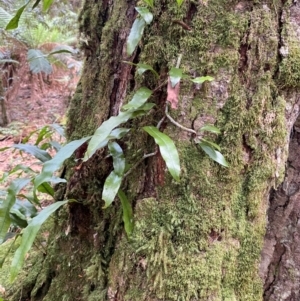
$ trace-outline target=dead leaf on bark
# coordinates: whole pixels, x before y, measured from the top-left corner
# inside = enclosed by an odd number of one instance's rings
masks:
[[[178,101],[180,86],[180,82],[179,82],[174,86],[176,87],[172,87],[170,77],[168,78],[167,95],[167,102],[168,100],[171,104],[171,108],[173,109],[177,109]]]

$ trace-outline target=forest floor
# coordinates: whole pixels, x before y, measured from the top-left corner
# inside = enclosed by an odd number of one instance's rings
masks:
[[[70,70],[66,69],[57,69],[51,76],[51,80],[45,83],[41,76],[33,76],[28,72],[24,73],[24,76],[19,76],[20,80],[17,91],[12,99],[10,99],[7,108],[10,123],[4,127],[0,127],[0,190],[7,188],[11,180],[1,181],[1,178],[19,164],[29,167],[36,171],[40,170],[41,166],[37,159],[33,156],[24,152],[20,153],[11,146],[24,142],[27,137],[31,136],[27,143],[34,144],[36,140],[39,130],[45,126],[56,123],[62,125],[66,123],[66,112],[68,103],[71,96],[75,89],[78,80],[78,76],[70,76]],[[57,141],[61,143],[63,139],[56,133],[53,138]],[[54,150],[49,152],[54,153]]]

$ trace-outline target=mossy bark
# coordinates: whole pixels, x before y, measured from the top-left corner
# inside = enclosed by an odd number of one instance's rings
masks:
[[[263,282],[259,275],[258,269],[265,231],[269,190],[282,182],[287,154],[287,143],[291,127],[297,115],[299,89],[297,64],[300,59],[295,42],[297,31],[290,18],[293,1],[241,1],[229,0],[185,1],[179,9],[175,0],[155,1],[154,20],[145,30],[143,38],[132,57],[126,56],[126,40],[137,13],[133,7],[143,4],[136,1],[99,1],[86,0],[80,19],[81,38],[86,58],[82,77],[69,110],[68,136],[70,140],[93,134],[94,130],[106,119],[117,114],[122,103],[126,102],[137,88],[145,86],[155,91],[151,99],[157,105],[150,114],[131,123],[131,134],[121,141],[128,163],[133,165],[145,153],[153,152],[156,148],[153,142],[140,128],[145,125],[156,125],[163,116],[166,103],[166,86],[161,84],[167,79],[167,71],[175,65],[179,55],[183,55],[181,67],[188,76],[210,75],[216,79],[210,84],[196,85],[189,82],[181,83],[180,102],[177,110],[172,110],[171,115],[181,124],[197,131],[205,123],[215,124],[223,131],[219,137],[211,136],[221,147],[224,155],[230,164],[229,168],[222,167],[211,160],[197,147],[192,136],[168,122],[163,123],[161,129],[173,138],[179,151],[181,163],[181,180],[177,183],[171,179],[159,154],[142,162],[125,180],[123,187],[133,206],[135,225],[130,241],[124,233],[121,208],[117,199],[109,209],[102,210],[101,195],[104,181],[113,166],[105,151],[99,152],[79,167],[69,161],[63,173],[68,180],[68,186],[58,188],[57,199],[75,198],[78,202],[59,212],[46,257],[40,271],[23,294],[32,300],[128,300],[132,301],[183,300],[227,300],[255,301],[263,299]],[[161,75],[158,80],[149,72],[141,76],[135,73],[135,68],[123,61],[141,62],[151,65]],[[76,159],[81,159],[87,146],[82,146],[75,154]]]

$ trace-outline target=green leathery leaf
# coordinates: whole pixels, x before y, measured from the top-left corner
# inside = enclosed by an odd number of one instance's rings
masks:
[[[26,4],[19,8],[17,12],[14,17],[10,20],[8,24],[7,24],[5,29],[7,30],[16,29],[18,26],[19,21],[22,14],[24,10],[30,1],[30,0],[26,2]]]
[[[43,0],[43,10],[44,12],[48,10],[51,5],[53,1],[54,0]]]
[[[182,69],[178,68],[172,67],[170,71],[169,72],[170,79],[172,88],[174,88],[180,81],[182,77]]]
[[[125,231],[128,237],[130,237],[131,233],[132,233],[134,224],[133,223],[133,214],[131,205],[126,196],[124,192],[120,189],[119,188],[118,195],[118,196],[121,202],[123,213],[123,219]]]
[[[213,142],[209,140],[207,140],[203,138],[202,137],[200,142],[204,144],[206,144],[211,147],[218,150],[219,151],[221,150],[220,146]]]
[[[220,129],[214,126],[210,125],[205,125],[199,129],[201,130],[199,131],[207,131],[212,133],[219,134],[221,133]]]
[[[176,147],[172,139],[165,134],[159,131],[156,127],[152,126],[147,126],[142,128],[148,133],[148,134],[154,138],[159,147],[161,155],[166,163],[168,169],[173,178],[177,181],[179,180],[180,170],[180,165],[178,152]]]
[[[153,8],[154,7],[153,2],[153,0],[142,0],[151,7]]]
[[[90,137],[89,135],[89,137],[85,137],[79,140],[75,140],[69,143],[62,147],[56,155],[50,160],[44,163],[41,173],[34,179],[34,190],[35,190],[43,183],[49,181],[51,181],[53,173],[60,168],[65,160],[71,157],[74,151],[92,137]]]
[[[111,204],[114,200],[117,194],[122,182],[123,176],[118,175],[115,171],[112,171],[105,181],[102,194],[102,198],[105,202],[104,209],[111,205]]]
[[[211,147],[204,143],[202,143],[200,142],[199,144],[203,151],[213,160],[223,166],[228,167],[229,167],[229,165],[227,161],[225,159],[223,155],[219,152],[215,150]]]
[[[10,277],[11,283],[15,279],[18,273],[22,267],[27,253],[30,249],[39,230],[43,223],[48,219],[50,215],[54,212],[60,207],[68,202],[68,200],[64,201],[56,202],[45,208],[36,216],[33,218],[29,224],[23,231],[21,243],[19,247],[16,251],[13,258],[10,270]]]
[[[125,168],[125,159],[123,151],[119,144],[115,142],[109,142],[108,145],[109,150],[111,155],[113,159],[114,172],[118,175],[121,176],[123,176]]]
[[[141,75],[146,71],[148,71],[148,70],[152,72],[156,77],[159,77],[159,75],[150,65],[146,64],[138,63],[137,66],[138,67],[137,70],[138,74]]]
[[[127,52],[128,56],[132,55],[135,49],[142,37],[146,22],[145,21],[143,18],[137,18],[134,22],[131,29],[130,33],[127,40]]]
[[[147,9],[149,8],[143,7],[135,7],[136,11],[138,12],[148,25],[152,22],[153,18],[153,14]]]
[[[7,190],[7,195],[5,200],[2,200],[1,204],[0,202],[0,245],[4,240],[5,236],[11,224],[10,211],[16,201],[16,196],[22,188],[24,188],[30,181],[30,179],[16,179],[12,181]]]
[[[125,160],[123,152],[120,146],[115,142],[109,142],[108,147],[113,159],[113,163],[114,169],[107,178],[104,184],[103,192],[102,194],[102,198],[105,202],[105,204],[104,208],[107,208],[114,200],[116,196],[121,185],[125,169]]]
[[[190,80],[193,82],[197,84],[201,84],[206,81],[213,81],[214,79],[213,77],[209,76],[205,76],[201,77],[198,77]]]
[[[30,154],[42,162],[46,162],[52,159],[48,152],[45,151],[34,145],[26,144],[13,144],[12,147]]]
[[[91,139],[84,157],[83,160],[84,162],[93,156],[98,149],[103,147],[108,143],[108,138],[116,127],[132,118],[145,114],[145,111],[150,110],[153,106],[153,104],[145,104],[145,103],[151,94],[151,90],[144,88],[140,88],[135,94],[130,102],[125,106],[129,109],[124,112],[120,112],[118,116],[111,116],[108,120],[104,121],[101,125],[95,132]]]
[[[130,130],[131,129],[123,128],[117,128],[112,131],[108,137],[108,139],[120,139],[126,135]]]
[[[140,111],[144,113],[144,114],[148,111],[152,109],[155,105],[155,103],[145,103],[144,105],[139,108],[138,107],[138,111]]]
[[[125,112],[120,112],[118,116],[113,116],[108,119],[109,120],[104,121],[98,129],[97,129],[92,137],[87,149],[87,150],[83,159],[84,163],[86,161],[93,156],[98,149],[103,147],[107,144],[109,135],[111,134],[112,130],[121,124],[127,121],[132,117],[133,113],[131,111],[127,111]]]
[[[55,54],[63,53],[67,53],[72,54],[73,52],[71,50],[67,49],[60,49],[58,50],[54,50],[47,54],[47,57]]]
[[[150,65],[141,63],[136,64],[129,61],[123,61],[123,62],[133,66],[136,66],[137,67],[137,71],[139,75],[142,75],[144,72],[149,70],[150,71],[157,77],[159,77],[159,75]]]
[[[152,93],[152,91],[145,87],[141,87],[141,88],[137,90],[132,99],[128,104],[122,106],[122,109],[127,110],[132,109],[136,109],[143,105],[151,95]]]
[[[122,128],[116,128],[118,129],[114,129],[106,139],[102,141],[102,139],[96,148],[97,149],[98,149],[102,148],[106,146],[110,140],[119,139],[120,139],[124,136],[130,131],[130,129]]]

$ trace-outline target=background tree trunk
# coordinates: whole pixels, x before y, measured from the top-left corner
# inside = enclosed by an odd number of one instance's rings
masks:
[[[115,300],[146,301],[171,300],[227,300],[255,301],[263,299],[263,281],[267,278],[265,300],[298,300],[292,297],[278,297],[278,290],[270,288],[275,282],[270,281],[275,273],[271,251],[263,258],[259,269],[266,225],[266,215],[270,190],[283,182],[288,151],[289,133],[297,117],[299,108],[300,66],[299,34],[300,16],[298,19],[299,4],[280,0],[258,1],[213,0],[205,1],[185,1],[179,9],[175,0],[155,1],[154,22],[146,28],[142,41],[132,57],[126,56],[126,40],[136,15],[136,1],[98,1],[86,0],[80,19],[81,37],[86,58],[83,74],[70,108],[68,130],[69,140],[92,134],[103,121],[118,113],[120,107],[139,86],[146,86],[153,90],[166,80],[169,69],[176,64],[179,54],[183,54],[181,68],[190,76],[214,75],[215,80],[209,84],[197,85],[186,82],[181,84],[181,97],[178,109],[171,112],[172,116],[184,126],[197,130],[205,123],[216,124],[223,132],[216,140],[231,166],[227,170],[213,162],[198,149],[190,135],[165,121],[161,129],[175,140],[181,159],[181,179],[178,184],[172,181],[159,154],[145,161],[126,178],[123,188],[131,201],[134,209],[135,228],[130,242],[125,236],[122,223],[122,213],[118,199],[110,208],[103,210],[101,196],[104,180],[113,167],[104,150],[99,152],[79,169],[74,161],[68,162],[63,173],[68,180],[68,185],[58,190],[57,199],[74,198],[80,202],[70,204],[68,210],[60,210],[52,237],[55,241],[48,247],[46,259],[37,265],[23,285],[23,297],[32,300]],[[161,86],[150,99],[157,104],[152,113],[129,124],[133,129],[129,137],[121,142],[128,163],[133,164],[145,153],[154,152],[154,142],[139,127],[146,125],[155,125],[162,118],[166,102],[166,86]],[[134,67],[122,61],[149,63],[160,75],[158,83],[152,74],[136,75]],[[82,146],[75,154],[76,159],[81,159],[87,146]],[[272,236],[272,245],[280,246],[279,236]],[[277,226],[284,226],[277,221],[282,216],[274,214]]]

